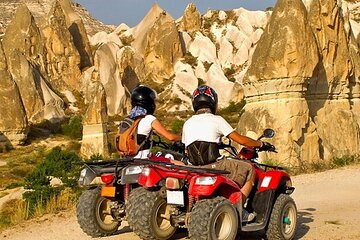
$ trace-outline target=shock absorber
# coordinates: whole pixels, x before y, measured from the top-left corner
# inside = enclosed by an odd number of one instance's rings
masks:
[[[190,214],[190,213],[195,201],[195,197],[193,195],[189,195],[188,198],[188,204],[185,220],[185,225],[187,228],[189,224]]]
[[[127,202],[129,196],[130,190],[130,184],[126,184],[124,185],[123,194],[124,198],[124,202]]]

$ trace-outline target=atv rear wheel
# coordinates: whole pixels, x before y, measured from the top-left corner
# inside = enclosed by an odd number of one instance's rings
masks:
[[[169,207],[166,200],[160,196],[159,192],[152,191],[139,187],[131,192],[126,207],[129,225],[138,236],[143,239],[150,240],[165,240],[170,238],[175,232],[177,228],[171,225],[171,223],[166,216],[169,216]]]
[[[77,214],[77,220],[82,230],[88,235],[92,237],[99,237],[108,236],[113,234],[117,231],[119,226],[120,226],[121,222],[116,220],[112,217],[111,212],[110,205],[111,201],[107,199],[102,197],[100,193],[101,189],[99,187],[87,190],[83,192],[79,199],[76,210]]]
[[[266,235],[269,240],[288,240],[293,239],[296,231],[297,217],[297,209],[294,201],[289,195],[285,194],[280,194],[276,200],[272,211],[267,230]]]
[[[200,202],[196,203],[190,214],[189,229],[188,227],[190,239],[199,240],[233,240],[236,238],[238,227],[238,215],[236,210],[229,200],[223,197],[216,197],[218,198],[202,200]]]

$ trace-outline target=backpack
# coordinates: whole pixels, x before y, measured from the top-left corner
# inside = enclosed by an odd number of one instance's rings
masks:
[[[127,156],[133,156],[137,154],[140,149],[144,144],[147,141],[144,141],[140,144],[138,144],[137,128],[140,121],[144,116],[142,116],[135,119],[131,119],[130,117],[126,117],[125,119],[121,121],[119,125],[117,134],[115,136],[115,147],[116,149],[122,157]]]

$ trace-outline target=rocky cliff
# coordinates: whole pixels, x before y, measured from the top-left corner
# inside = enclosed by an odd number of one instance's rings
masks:
[[[33,14],[36,21],[39,26],[41,26],[45,20],[46,16],[49,12],[51,8],[56,0],[28,0],[24,1],[20,0],[2,0],[0,3],[0,9],[1,13],[0,20],[0,35],[4,33],[7,27],[13,19],[15,14],[16,10],[23,1],[26,5]],[[80,16],[85,26],[88,33],[92,35],[100,31],[110,32],[114,30],[112,26],[108,26],[102,23],[98,20],[92,17],[88,11],[79,4],[71,2],[72,6],[77,15]]]
[[[158,5],[154,4],[142,21],[134,29],[122,24],[114,30],[92,19],[84,9],[69,0],[31,1],[24,2],[7,0],[0,3],[0,8],[6,13],[1,16],[3,54],[0,54],[0,83],[7,91],[0,91],[0,98],[7,100],[9,91],[15,96],[12,101],[13,108],[0,107],[0,116],[7,116],[0,123],[0,129],[4,139],[15,144],[26,138],[28,126],[46,120],[59,121],[73,114],[82,114],[84,118],[84,132],[82,152],[86,157],[95,154],[108,154],[106,135],[108,117],[129,112],[129,98],[131,90],[140,83],[152,86],[159,94],[158,108],[168,111],[191,110],[191,92],[200,84],[209,84],[219,93],[219,107],[226,107],[231,102],[247,101],[237,128],[243,134],[259,133],[266,127],[274,128],[278,135],[273,140],[280,153],[267,156],[291,166],[297,166],[329,159],[333,157],[359,153],[360,94],[359,27],[360,4],[356,1],[316,0],[279,0],[273,9],[266,11],[251,11],[241,8],[228,11],[209,10],[202,16],[193,4],[188,4],[182,17],[176,20]],[[8,111],[15,111],[10,117]]]
[[[334,157],[357,154],[359,150],[358,86],[359,82],[359,49],[348,20],[342,14],[343,10],[335,0],[330,1],[314,0],[310,2],[305,6],[301,0],[279,0],[264,33],[259,41],[253,57],[251,65],[245,76],[244,87],[247,102],[244,113],[237,128],[243,132],[256,130],[257,132],[266,127],[274,128],[278,133],[274,141],[280,154],[268,154],[272,158],[286,163],[291,166],[301,166],[317,162],[321,159],[328,160]]]

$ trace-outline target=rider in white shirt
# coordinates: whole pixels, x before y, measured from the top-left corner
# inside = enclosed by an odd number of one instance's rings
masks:
[[[218,99],[217,94],[213,89],[206,85],[202,85],[195,90],[192,96],[192,103],[195,114],[184,123],[182,135],[182,141],[185,145],[190,163],[196,166],[202,166],[229,171],[228,177],[235,181],[241,187],[242,199],[243,204],[251,191],[254,184],[256,172],[253,166],[249,163],[245,161],[237,159],[226,158],[220,155],[219,149],[219,145],[222,136],[226,136],[238,143],[247,147],[258,147],[264,150],[269,149],[272,145],[269,143],[255,140],[237,133],[223,117],[215,115],[217,108]]]

